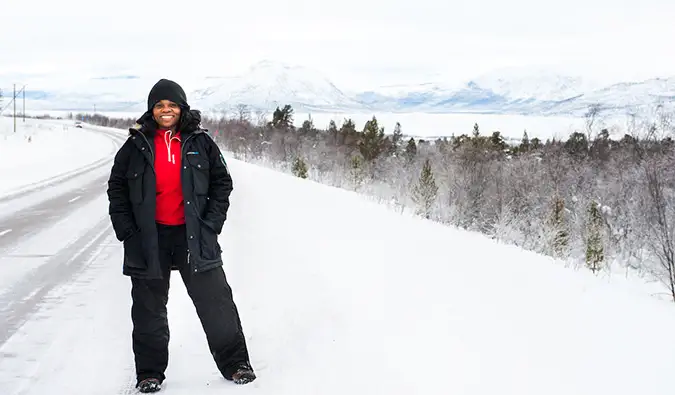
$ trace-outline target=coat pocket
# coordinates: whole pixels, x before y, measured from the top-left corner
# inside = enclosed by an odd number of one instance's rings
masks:
[[[200,243],[201,255],[202,259],[207,261],[211,261],[220,259],[222,251],[218,241],[218,235],[206,225],[202,223],[201,228],[201,234]]]
[[[129,191],[129,198],[132,204],[140,204],[143,200],[143,176],[144,168],[141,167],[140,169],[129,169],[126,175]]]
[[[139,230],[123,242],[124,248],[124,264],[129,267],[133,268],[142,269],[147,269],[147,262],[145,258],[143,247],[142,238],[142,234]]]
[[[187,155],[187,161],[190,165],[193,181],[193,190],[196,195],[207,195],[209,191],[210,179],[210,164],[208,158],[198,154],[193,154],[191,155]]]

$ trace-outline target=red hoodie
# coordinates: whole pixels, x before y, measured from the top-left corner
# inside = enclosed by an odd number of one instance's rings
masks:
[[[162,224],[169,225],[180,225],[185,223],[184,210],[184,203],[181,184],[181,141],[179,132],[171,133],[171,131],[158,129],[154,137],[155,155],[156,191],[156,221]]]

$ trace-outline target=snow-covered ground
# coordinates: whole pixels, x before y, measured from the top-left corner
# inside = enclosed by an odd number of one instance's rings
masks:
[[[646,394],[672,394],[671,373],[675,367],[675,311],[672,304],[646,295],[635,284],[619,278],[599,279],[584,271],[568,270],[550,259],[470,233],[398,214],[349,192],[229,159],[235,183],[231,209],[220,241],[224,249],[225,269],[237,301],[258,380],[238,389],[218,376],[199,322],[179,276],[173,276],[168,314],[171,328],[170,361],[164,393],[174,395],[222,393],[291,394],[545,394],[549,395]],[[107,222],[107,202],[102,188],[99,196],[14,247],[14,261],[0,263],[0,277],[14,265],[27,265],[29,253],[39,241],[67,237],[61,248],[36,250],[45,261],[37,271],[20,274],[0,285],[0,320],[0,395],[87,394],[130,394],[132,375],[129,279],[121,275],[122,250]],[[56,235],[66,223],[81,236]]]
[[[19,117],[16,122],[17,129],[14,133],[14,122],[12,118],[1,116],[0,124],[0,197],[28,185],[49,179],[94,163],[103,158],[108,158],[116,151],[112,140],[103,138],[89,130],[76,128],[73,121],[49,121],[26,118],[25,122]]]

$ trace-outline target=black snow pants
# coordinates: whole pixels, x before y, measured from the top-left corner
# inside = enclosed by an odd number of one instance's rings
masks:
[[[187,262],[187,242],[185,226],[169,226],[158,224],[159,249],[164,279],[158,280],[148,280],[132,278],[132,306],[131,313],[133,325],[132,342],[136,368],[137,382],[149,377],[154,377],[164,382],[168,360],[169,330],[167,315],[167,307],[170,276],[172,268],[179,271],[187,291],[193,302],[205,333],[208,345],[217,367],[223,376],[229,380],[238,365],[244,364],[250,367],[249,356],[237,308],[233,300],[232,292],[222,267],[199,273],[192,273]]]

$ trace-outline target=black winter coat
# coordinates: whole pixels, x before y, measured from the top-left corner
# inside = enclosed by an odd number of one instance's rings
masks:
[[[153,137],[156,127],[149,112],[139,119],[137,125],[129,129],[129,137],[115,157],[108,184],[109,212],[116,237],[124,244],[123,274],[139,278],[152,279],[163,278],[159,260],[157,226],[155,221],[156,181],[154,170],[154,152]],[[181,135],[182,190],[185,203],[185,217],[188,240],[188,262],[193,272],[205,271],[222,265],[221,248],[217,240],[227,216],[230,194],[233,189],[232,179],[225,161],[217,145],[199,124],[200,117],[199,112],[192,110],[185,116],[192,121],[182,122]]]

